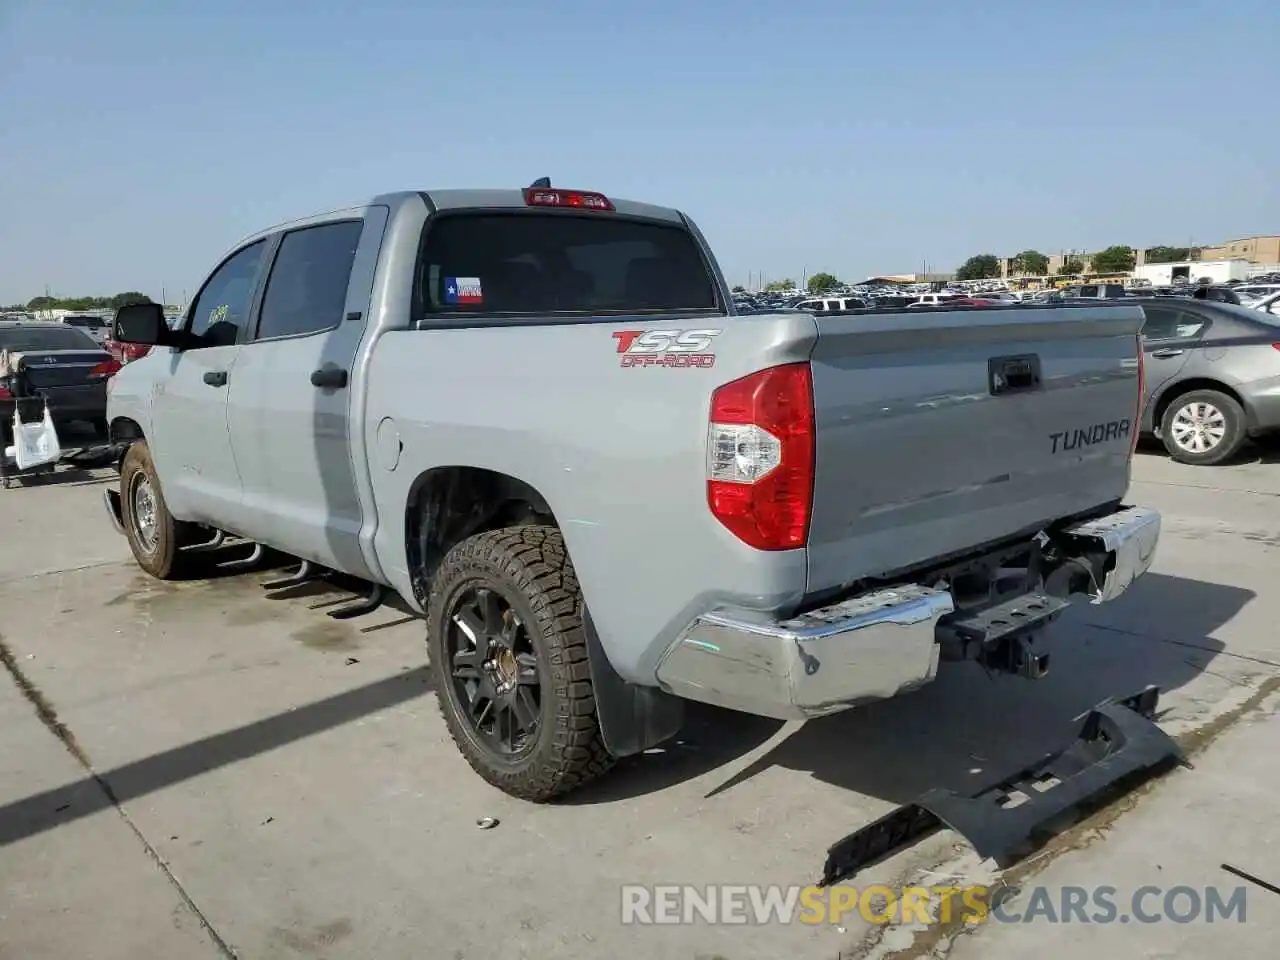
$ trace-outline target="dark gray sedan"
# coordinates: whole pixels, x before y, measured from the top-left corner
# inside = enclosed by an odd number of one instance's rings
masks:
[[[1263,312],[1211,300],[1144,298],[1133,301],[1143,305],[1147,320],[1143,328],[1146,392],[1141,431],[1157,436],[1174,459],[1187,464],[1210,465],[1221,463],[1234,455],[1248,438],[1280,431],[1280,318]]]

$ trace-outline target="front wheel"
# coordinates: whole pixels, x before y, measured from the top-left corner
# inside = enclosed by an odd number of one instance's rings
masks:
[[[550,800],[601,776],[613,764],[600,732],[590,674],[582,595],[559,530],[546,526],[522,526],[481,533],[454,546],[435,573],[427,606],[429,650],[437,698],[452,738],[471,767],[488,782],[514,797],[537,802]]]
[[[1161,435],[1164,446],[1174,460],[1191,465],[1218,465],[1234,456],[1246,440],[1245,412],[1235,399],[1219,391],[1206,389],[1191,391],[1175,398],[1166,409],[1161,420]]]
[[[174,519],[167,508],[146,442],[138,441],[131,444],[121,463],[121,513],[127,539],[136,561],[143,570],[161,580],[179,579],[185,571],[185,561],[189,558],[180,551],[182,547],[192,542],[195,525]]]

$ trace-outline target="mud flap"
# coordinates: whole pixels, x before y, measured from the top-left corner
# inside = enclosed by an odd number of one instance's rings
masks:
[[[605,746],[614,757],[624,757],[634,755],[661,743],[677,734],[684,722],[684,701],[655,687],[644,687],[625,681],[612,667],[588,611],[584,615],[584,628],[587,634],[589,666],[596,704],[597,718]]]
[[[1138,781],[1187,761],[1178,745],[1153,721],[1160,692],[1154,685],[1130,697],[1104,701],[1085,714],[1080,732],[1072,743],[1011,777],[972,796],[962,796],[948,790],[934,789],[830,846],[820,883],[824,887],[844,880],[946,826],[964,837],[983,858],[1005,860],[1032,844],[1066,813],[1107,792],[1137,785]]]

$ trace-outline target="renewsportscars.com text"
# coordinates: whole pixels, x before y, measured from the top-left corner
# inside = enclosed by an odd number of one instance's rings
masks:
[[[1109,885],[1017,888],[1006,886],[969,885],[965,886],[849,887],[730,885],[631,885],[622,887],[621,921],[625,924],[838,924],[859,918],[871,924],[917,924],[950,923],[958,919],[971,924],[987,922],[1065,924],[1245,922],[1248,911],[1245,887],[1141,886],[1127,893]]]

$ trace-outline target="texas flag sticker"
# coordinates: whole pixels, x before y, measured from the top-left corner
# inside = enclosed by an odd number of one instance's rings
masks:
[[[460,277],[446,277],[445,282],[445,302],[451,304],[479,304],[483,302],[482,287],[480,278]]]

